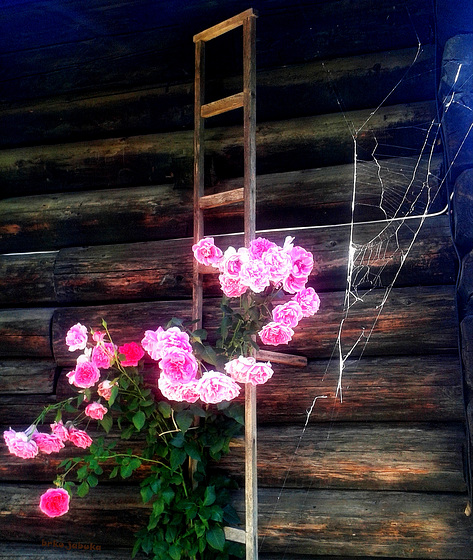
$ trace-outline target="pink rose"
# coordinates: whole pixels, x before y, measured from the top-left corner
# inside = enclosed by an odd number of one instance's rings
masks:
[[[72,425],[69,429],[69,440],[76,446],[84,449],[89,447],[93,442],[93,441],[84,430],[77,429]]]
[[[199,393],[197,390],[197,381],[193,380],[188,383],[175,383],[162,374],[158,380],[158,387],[164,397],[170,400],[181,402],[195,403],[199,398]]]
[[[248,377],[248,371],[255,365],[256,361],[254,357],[249,357],[239,356],[239,357],[230,361],[225,364],[224,368],[227,373],[232,377],[232,379],[239,383],[247,383]]]
[[[271,366],[270,362],[262,363],[263,362],[258,362],[250,368],[247,374],[247,382],[255,385],[263,384],[267,382],[271,378],[273,374],[273,370]]]
[[[274,322],[270,322],[262,328],[262,330],[258,333],[263,344],[276,346],[280,344],[287,344],[291,339],[294,333],[293,329],[287,326]]]
[[[26,459],[33,458],[39,453],[39,449],[36,443],[31,439],[32,435],[36,429],[33,425],[24,432],[17,432],[11,429],[6,431],[3,433],[4,439],[8,448],[9,452],[17,456],[18,457]]]
[[[288,277],[284,279],[283,283],[283,287],[286,292],[291,293],[296,293],[304,289],[306,284],[308,280],[308,277],[296,277],[291,273]]]
[[[313,268],[314,262],[313,255],[301,247],[295,245],[289,253],[292,261],[292,274],[297,277],[305,277],[309,276]]]
[[[194,258],[201,264],[208,266],[212,266],[217,267],[223,255],[222,251],[214,245],[214,239],[210,237],[211,238],[204,238],[200,240],[192,246],[192,250],[194,254]]]
[[[81,362],[83,363],[78,363],[75,369],[67,374],[67,376],[69,379],[69,383],[81,388],[88,388],[94,385],[98,380],[100,376],[100,372],[96,365],[91,362]]]
[[[69,434],[68,430],[60,420],[59,422],[55,422],[49,425],[53,434],[59,437],[63,442],[68,440],[69,438]]]
[[[240,273],[240,282],[244,285],[248,286],[254,293],[260,293],[270,284],[269,269],[261,260],[252,260],[242,265]]]
[[[130,342],[132,343],[127,343],[119,347],[119,352],[125,355],[125,360],[121,360],[121,365],[125,367],[130,366],[137,366],[140,359],[144,356],[144,352],[142,348],[135,342]]]
[[[258,237],[258,238],[250,242],[249,247],[249,252],[252,258],[257,260],[263,258],[263,254],[269,250],[274,248],[278,248],[276,244],[264,238]]]
[[[113,386],[116,386],[117,384],[116,382],[112,382],[108,380],[105,380],[98,385],[97,393],[106,400],[110,400]]]
[[[194,379],[198,370],[198,364],[196,359],[192,353],[183,350],[179,348],[171,347],[162,358],[159,365],[162,370],[163,374],[167,376],[169,380],[175,383],[187,383]]]
[[[292,301],[292,300],[282,305],[279,305],[274,308],[272,312],[273,321],[284,325],[292,328],[296,327],[299,322],[303,317],[302,309],[296,301]]]
[[[99,344],[93,348],[91,357],[91,361],[95,364],[97,368],[109,369],[114,358],[115,346],[111,343],[102,343],[104,344]]]
[[[102,342],[103,342],[105,337],[106,333],[101,331],[94,331],[92,335],[93,341],[97,343]]]
[[[311,287],[300,290],[292,299],[292,300],[297,302],[300,306],[302,310],[304,317],[308,317],[318,312],[320,305],[320,299],[318,295],[312,287]]]
[[[107,413],[108,409],[101,404],[97,402],[93,402],[89,404],[88,404],[85,409],[85,414],[91,418],[98,420],[102,420],[105,414]]]
[[[238,279],[240,275],[241,269],[244,263],[249,262],[249,251],[245,248],[239,248],[237,252],[233,247],[229,247],[225,252],[222,260],[219,266],[219,270],[226,276],[231,278]]]
[[[248,287],[242,284],[239,279],[237,279],[227,276],[224,274],[220,274],[219,279],[222,291],[227,297],[238,297],[245,293],[248,289]]]
[[[177,327],[172,327],[164,331],[160,326],[156,331],[149,330],[145,332],[145,336],[141,342],[142,346],[148,353],[152,359],[157,361],[161,359],[168,349],[174,347],[179,348],[188,352],[192,352],[192,347],[189,341],[189,335],[181,330]]]
[[[197,388],[201,400],[206,403],[215,404],[224,401],[230,401],[240,394],[240,388],[235,381],[226,375],[211,370],[204,373],[197,383]]]
[[[50,488],[41,497],[39,506],[42,512],[51,517],[58,517],[68,512],[69,508],[69,503],[70,497],[67,491],[63,488]]]
[[[53,452],[57,452],[64,447],[63,441],[59,435],[53,434],[49,434],[38,432],[32,435],[32,438],[38,446],[39,450],[47,454],[51,454]]]
[[[69,351],[82,350],[86,348],[88,336],[87,332],[87,328],[79,323],[70,328],[66,335],[66,343],[69,347]]]
[[[280,284],[290,273],[292,269],[292,261],[289,254],[281,249],[280,247],[275,246],[264,253],[262,259],[269,270],[269,279],[276,285]]]

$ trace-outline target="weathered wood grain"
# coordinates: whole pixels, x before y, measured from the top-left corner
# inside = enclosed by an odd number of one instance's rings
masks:
[[[459,314],[461,318],[466,314],[473,312],[473,249],[461,260],[461,264],[459,272],[458,284],[458,300]]]
[[[79,553],[81,560],[130,560],[131,554],[131,548],[121,548],[114,546],[90,550],[90,543],[81,542],[82,548],[78,550],[79,543],[68,540],[62,541],[52,538],[48,540],[40,538],[33,544],[5,542],[0,543],[0,559],[5,560],[38,560],[63,559],[66,552],[70,555]],[[143,553],[136,556],[138,560],[147,558]],[[89,550],[84,550],[83,545],[89,545]]]
[[[473,390],[473,314],[470,313],[463,318],[460,324],[461,342],[461,347],[463,366],[465,380],[469,388]]]
[[[0,310],[0,356],[5,357],[15,357],[22,358],[37,357],[46,358],[52,356],[50,329],[54,310],[53,308],[31,308],[29,309],[4,309]]]
[[[459,176],[455,182],[452,201],[453,213],[454,235],[454,240],[460,254],[463,256],[470,252],[473,248],[473,169],[467,169]]]
[[[169,182],[178,174],[181,183],[189,187],[192,174],[192,131],[184,131],[64,144],[37,146],[0,151],[0,179],[5,183],[4,196],[14,196],[122,186],[139,186]],[[379,111],[363,110],[262,123],[257,128],[257,174],[264,174],[348,163],[353,161],[353,135],[357,130],[357,152],[360,159],[371,160],[375,146],[379,158],[420,155],[425,142],[428,128],[436,119],[435,102],[420,102],[379,108]],[[217,128],[206,131],[206,153],[212,166],[212,173],[218,179],[242,176],[241,127]]]
[[[4,217],[0,226],[0,248],[2,252],[42,250],[73,246],[134,242],[192,236],[192,195],[190,191],[164,184],[155,186],[100,190],[56,195],[41,195],[0,200],[0,211]],[[257,176],[257,228],[262,229],[348,223],[352,219],[353,164]],[[440,211],[446,204],[446,188],[440,189],[442,157],[422,157],[389,159],[378,162],[360,162],[357,167],[356,202],[354,217],[356,221],[371,221],[392,216],[393,208],[399,209],[398,217],[404,214],[413,215]],[[205,212],[206,234],[242,231],[242,205],[236,205],[210,210]],[[242,187],[243,178],[221,181],[208,194]]]
[[[9,394],[25,395],[26,394],[52,394],[53,390],[53,384],[56,367],[55,361],[44,359],[39,359],[0,360],[0,395]]]
[[[339,111],[339,100],[343,101],[344,111],[376,106],[393,90],[389,99],[390,105],[435,98],[435,54],[433,45],[424,45],[420,52],[415,47],[381,54],[372,53],[323,61],[310,61],[302,64],[258,71],[257,76],[257,113],[259,122],[334,112]],[[0,146],[11,147],[21,144],[35,144],[68,141],[71,137],[79,140],[103,138],[120,134],[126,136],[193,128],[193,84],[189,82],[134,90],[132,84],[127,84],[125,91],[95,91],[87,95],[62,96],[31,102],[5,104],[0,116],[0,126],[3,132],[0,142]],[[207,81],[206,100],[223,98],[238,90],[241,79],[233,77]],[[216,121],[222,126],[239,122],[232,113]],[[206,126],[215,126],[210,120]]]

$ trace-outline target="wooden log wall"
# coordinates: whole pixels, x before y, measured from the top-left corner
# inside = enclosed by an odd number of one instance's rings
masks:
[[[455,150],[453,139],[447,148],[435,131],[437,105],[435,17],[430,1],[307,2],[291,6],[281,0],[259,0],[251,5],[258,10],[257,141],[257,228],[279,244],[289,233],[316,256],[316,269],[309,283],[321,294],[321,310],[315,317],[303,320],[288,350],[309,359],[303,370],[277,366],[273,380],[258,390],[260,521],[260,555],[263,560],[318,558],[402,558],[460,560],[473,558],[473,526],[465,511],[468,506],[463,388],[455,308],[457,291],[464,304],[462,362],[466,372],[473,362],[470,338],[472,242],[467,228],[454,226],[455,243],[462,256],[460,290],[455,287],[458,269],[448,213],[444,151]],[[98,327],[104,317],[119,344],[165,323],[171,316],[189,317],[191,295],[193,34],[250,7],[237,0],[216,3],[194,0],[174,11],[171,3],[149,1],[67,0],[60,4],[44,0],[41,9],[32,2],[0,6],[0,128],[0,428],[24,428],[44,405],[70,395],[66,374],[72,359],[64,344],[65,331],[76,322]],[[80,558],[129,558],[132,534],[146,514],[135,485],[147,472],[142,470],[126,483],[100,484],[85,500],[75,499],[72,517],[46,521],[36,505],[40,495],[50,484],[62,455],[31,462],[11,457],[0,443],[0,559],[65,557],[58,543],[90,543],[101,550],[81,549]],[[403,213],[433,215],[404,222],[381,251],[372,253],[370,290],[344,323],[344,346],[349,349],[364,328],[369,329],[381,303],[384,307],[367,345],[357,347],[346,363],[341,384],[343,401],[337,391],[339,371],[333,352],[344,308],[352,208],[354,131],[358,130],[356,241],[360,245],[376,238],[390,201]],[[240,114],[216,118],[207,132],[207,193],[234,188],[242,184]],[[237,86],[238,61],[229,71],[228,58],[235,58],[239,42],[231,35],[209,57],[209,100],[231,94]],[[241,243],[241,207],[208,211],[207,234],[221,233],[219,246]],[[470,167],[456,167],[453,219],[465,224],[472,213]],[[216,325],[218,288],[214,276],[206,280],[205,324],[211,332]],[[241,481],[242,443],[235,440],[231,455],[220,465]],[[406,256],[400,252],[419,232]],[[242,493],[235,494],[235,504],[242,509]],[[383,297],[395,277],[394,286],[384,304]],[[467,383],[473,389],[473,374],[466,373]],[[149,363],[149,383],[156,377]]]

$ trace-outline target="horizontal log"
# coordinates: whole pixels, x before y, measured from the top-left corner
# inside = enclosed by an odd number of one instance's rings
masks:
[[[6,217],[0,226],[0,250],[5,253],[12,252],[41,251],[71,246],[123,243],[192,236],[193,193],[168,185],[119,189],[4,199],[0,201],[0,212]],[[353,177],[353,164],[275,174],[257,176],[257,228],[262,229],[349,223],[352,219]],[[439,190],[442,158],[436,157],[387,159],[379,162],[365,162],[358,164],[354,219],[358,222],[392,217],[394,210],[398,210],[398,216],[440,211],[446,204],[445,188]],[[206,211],[206,234],[242,231],[242,205],[233,206]],[[219,183],[212,191],[222,192],[242,187],[242,178]],[[41,221],[38,221],[38,207],[41,213]]]
[[[193,35],[238,13],[248,7],[239,0],[231,0],[213,5],[200,1],[193,1],[175,13],[164,5],[158,11],[153,3],[146,2],[138,6],[130,0],[112,6],[101,0],[90,6],[74,5],[73,15],[52,9],[40,13],[26,4],[18,10],[3,6],[0,51],[0,63],[3,69],[0,97],[2,101],[48,96],[52,94],[89,91],[99,83],[111,88],[131,83],[138,85],[159,83],[163,84],[186,80],[195,73],[192,46]],[[289,6],[281,0],[268,2],[257,0],[252,4],[259,13],[261,23],[258,27],[258,64],[261,68],[287,65],[303,61],[414,46],[430,42],[435,15],[430,5],[409,0],[404,11],[386,0],[381,0],[375,8],[368,0],[363,0],[356,9],[341,0],[335,2],[308,4],[299,7]],[[213,51],[209,48],[207,65],[210,75],[224,75],[234,71],[234,64],[228,65],[228,53],[242,52],[234,34],[227,34]],[[33,22],[26,28],[24,21]],[[22,32],[11,33],[15,28]]]
[[[454,187],[452,203],[453,210],[454,240],[460,254],[463,256],[470,252],[473,248],[473,233],[471,225],[473,222],[473,168],[463,172],[456,181]]]
[[[461,346],[462,357],[465,380],[470,389],[473,389],[473,314],[470,313],[463,318],[460,324]]]
[[[393,90],[388,102],[395,104],[420,101],[435,98],[435,48],[425,44],[420,52],[415,47],[384,53],[382,57],[377,53],[307,63],[257,72],[257,113],[259,121],[274,120],[336,112],[340,109],[337,101],[343,100],[344,111],[376,106]],[[142,88],[130,92],[130,84],[124,92],[94,91],[94,94],[56,97],[31,103],[12,103],[4,107],[0,116],[0,126],[4,132],[0,140],[0,146],[11,147],[17,145],[62,142],[71,139],[88,140],[120,135],[126,136],[193,128],[193,82],[181,84],[169,84],[164,87]],[[225,98],[240,87],[241,79],[233,77],[210,81],[206,85],[207,99]],[[238,114],[219,119],[216,124],[237,124],[242,117]],[[214,126],[210,120],[205,126]]]
[[[20,394],[8,394],[0,395],[0,426],[2,426],[2,430],[11,427],[18,427],[20,430],[25,428],[25,422],[31,421],[35,420],[43,408],[48,405],[56,403],[58,398],[53,394]],[[27,418],[25,412],[26,410],[31,416]]]
[[[458,305],[460,318],[467,314],[473,313],[473,249],[461,261],[458,283]]]
[[[279,490],[262,489],[259,498],[259,522],[260,548],[263,553],[282,553],[290,548],[292,554],[329,555],[369,555],[416,558],[428,558],[470,560],[473,543],[470,520],[463,514],[467,500],[465,494],[381,492],[329,490]],[[39,538],[53,538],[66,542],[84,542],[112,546],[132,546],[132,533],[145,520],[147,507],[139,504],[138,489],[123,485],[119,493],[114,488],[98,487],[92,490],[85,501],[77,498],[72,501],[70,513],[52,521],[42,514],[37,506],[40,494],[48,487],[43,485],[1,485],[0,490],[2,509],[2,522],[0,536],[7,541],[16,540],[38,544]],[[235,498],[235,505],[242,511],[242,494]]]
[[[90,550],[90,542],[73,542],[69,540],[59,541],[53,538],[49,540],[38,538],[36,544],[5,542],[0,546],[0,560],[35,560],[64,559],[64,555],[66,551],[71,555],[80,551],[80,560],[129,560],[131,555],[131,548],[119,548],[115,546],[109,548],[108,551],[104,546],[99,549]],[[135,558],[140,560],[147,557],[139,553]],[[89,546],[88,550],[84,550],[84,545]],[[78,548],[81,544],[83,548]]]
[[[51,338],[50,334],[51,324],[54,309],[50,308],[32,308],[30,309],[16,309],[0,310],[0,356],[5,357],[19,357],[17,358],[38,357],[43,358],[52,357]]]
[[[342,353],[349,352],[361,336],[360,342],[353,351],[356,356],[363,351],[365,355],[395,354],[450,353],[457,350],[457,329],[454,310],[454,288],[449,286],[402,288],[390,290],[386,303],[382,303],[385,296],[384,290],[373,290],[351,308],[342,330]],[[91,328],[100,329],[104,318],[107,322],[111,333],[118,345],[131,340],[141,340],[146,330],[163,326],[173,317],[178,316],[185,320],[190,320],[190,302],[135,302],[137,303],[76,308],[66,307],[56,309],[53,319],[52,336],[54,355],[58,365],[69,365],[73,359],[64,342],[66,331],[78,321]],[[283,351],[288,353],[299,354],[309,358],[329,357],[334,350],[341,320],[344,316],[343,309],[344,293],[323,293],[320,312],[311,318],[301,320],[293,339]],[[210,301],[204,307],[204,324],[211,336],[220,320],[220,312],[218,304]],[[14,328],[13,320],[9,325]]]
[[[17,360],[0,360],[0,395],[7,394],[52,394],[54,377],[56,368],[54,360],[36,359],[29,360],[23,359]]]
[[[177,176],[177,184],[190,187],[192,177],[193,132],[183,131],[122,138],[4,150],[0,151],[0,178],[5,184],[4,197],[12,196],[127,186],[139,186],[164,183]],[[361,160],[371,160],[374,149],[379,158],[421,155],[426,143],[435,141],[434,135],[426,133],[436,118],[435,102],[420,102],[381,108],[377,111],[363,110],[262,123],[257,128],[256,138],[257,150],[257,174],[264,174],[348,163],[353,161],[354,148],[352,134],[357,133],[357,154]],[[207,130],[205,142],[206,153],[212,165],[212,172],[217,179],[242,176],[242,127],[218,127]]]

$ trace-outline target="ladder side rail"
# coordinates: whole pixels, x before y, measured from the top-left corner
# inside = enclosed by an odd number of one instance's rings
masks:
[[[224,34],[244,24],[248,17],[257,15],[256,11],[251,8],[219,23],[193,36],[194,42],[201,41],[208,41]]]

